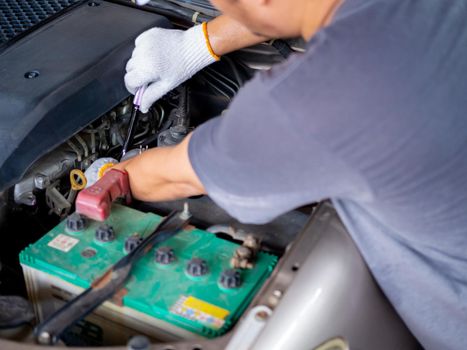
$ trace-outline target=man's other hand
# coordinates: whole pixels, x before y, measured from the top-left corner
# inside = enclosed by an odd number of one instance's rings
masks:
[[[113,169],[123,170],[128,172],[130,185],[132,196],[136,199],[146,201],[163,201],[179,199],[197,195],[205,194],[205,189],[192,167],[189,158],[188,151],[188,147],[191,134],[189,134],[181,143],[175,146],[151,148],[140,155],[115,165]]]
[[[138,88],[144,85],[149,85],[143,96],[140,108],[145,114],[151,106],[155,102],[168,92],[187,80],[200,70],[217,60],[209,48],[202,25],[197,25],[185,31],[157,28],[153,28],[143,33],[137,37],[132,55],[126,66],[125,85],[129,92],[134,94]]]

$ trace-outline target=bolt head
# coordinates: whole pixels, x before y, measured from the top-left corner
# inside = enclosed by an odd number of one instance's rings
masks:
[[[128,343],[128,350],[149,350],[151,344],[148,338],[144,336],[140,335],[139,335],[132,337]]]
[[[37,339],[40,344],[47,345],[51,345],[51,336],[48,332],[44,331],[40,333]]]
[[[281,298],[283,294],[283,292],[282,291],[277,289],[278,290],[274,290],[273,293],[273,295],[278,298]]]
[[[39,77],[40,73],[40,72],[36,70],[31,70],[33,71],[29,71],[24,74],[24,77],[27,79],[34,79],[38,77]]]
[[[48,186],[50,185],[50,181],[47,177],[42,174],[37,174],[34,179],[34,184],[36,188],[40,189],[44,189]]]
[[[255,317],[257,320],[264,321],[269,317],[268,313],[265,311],[258,311],[255,315]]]

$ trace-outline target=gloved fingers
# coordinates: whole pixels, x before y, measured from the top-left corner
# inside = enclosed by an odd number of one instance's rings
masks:
[[[142,44],[141,43],[145,41],[147,37],[151,35],[150,32],[150,31],[155,28],[152,28],[138,35],[136,39],[135,40],[135,47],[137,47]]]
[[[127,73],[128,72],[138,67],[144,67],[148,65],[149,62],[150,64],[151,58],[151,51],[140,47],[138,48],[134,48],[132,54],[131,58],[128,61],[125,68],[126,68]]]
[[[133,58],[131,58],[127,63],[125,69],[128,74],[130,72],[137,68],[137,64],[135,59]]]
[[[126,73],[128,74],[125,74],[124,79],[125,86],[129,93],[133,95],[135,94],[137,89],[136,84],[135,86],[133,82],[132,84],[133,79],[131,77],[130,73]]]
[[[139,35],[135,40],[135,45],[136,47],[140,46],[144,46],[147,44],[153,45],[155,40],[157,40],[157,38],[162,32],[167,30],[168,29],[156,28],[150,28],[152,29],[147,30]]]
[[[136,69],[133,70],[125,74],[124,80],[127,90],[132,94],[134,94],[138,88],[144,85],[146,85],[154,81],[150,75],[150,74],[144,71]]]
[[[143,113],[147,113],[150,107],[170,90],[172,88],[165,81],[159,80],[159,81],[151,83],[146,89],[143,95],[140,107],[140,109]]]

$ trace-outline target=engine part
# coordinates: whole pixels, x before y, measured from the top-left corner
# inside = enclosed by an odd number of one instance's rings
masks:
[[[2,2],[1,8],[2,16],[2,24],[0,30],[0,47],[4,45],[9,44],[13,41],[17,40],[29,30],[54,17],[60,14],[61,12],[80,1],[78,0],[40,0],[35,2],[33,7],[24,3],[15,1],[8,1]],[[37,75],[37,71],[32,71],[27,74],[28,79],[34,79]]]
[[[237,248],[231,260],[231,266],[234,268],[249,269],[253,268],[256,255],[260,248],[260,244],[259,240],[252,235],[247,235],[245,238],[241,247]]]
[[[200,12],[209,16],[216,17],[220,15],[220,11],[215,8],[211,3],[210,1],[204,0],[169,0],[169,1],[183,6],[192,9],[192,10]]]
[[[148,148],[142,148],[138,149],[133,149],[127,152],[126,151],[125,157],[124,155],[121,159],[121,162],[128,160],[137,156],[143,153]]]
[[[64,210],[60,216],[62,217],[68,215],[71,209],[71,207],[74,203],[78,192],[86,187],[87,181],[86,177],[82,171],[78,169],[73,169],[70,173],[69,180],[70,178],[70,189],[66,198],[66,199],[70,206]]]
[[[108,170],[115,165],[119,163],[118,160],[111,157],[103,157],[105,158],[100,158],[96,160],[87,168],[85,172],[86,182],[87,182],[85,187],[91,186],[97,182],[105,173]]]
[[[105,303],[86,320],[94,325],[102,336],[102,343],[125,344],[130,335],[141,334],[151,338],[172,341],[178,338],[215,337],[227,331],[238,318],[243,310],[271,272],[277,260],[275,256],[260,251],[255,269],[245,274],[242,285],[233,293],[219,287],[218,281],[223,270],[228,268],[229,258],[237,247],[235,243],[224,240],[202,230],[190,228],[167,240],[163,246],[172,248],[177,258],[170,266],[162,266],[154,261],[154,254],[157,247],[136,263],[131,277],[122,292],[116,295],[111,304]],[[129,208],[114,204],[111,214],[106,223],[113,226],[118,235],[114,241],[104,245],[94,240],[93,234],[100,223],[91,221],[85,230],[77,234],[64,234],[64,221],[42,238],[21,253],[20,258],[29,292],[35,302],[38,319],[43,320],[52,314],[60,304],[89,287],[92,282],[125,255],[123,248],[125,240],[136,232],[145,238],[161,220],[160,216],[150,213],[146,214]],[[194,255],[202,257],[210,267],[210,273],[199,279],[190,278],[185,273],[185,267]],[[92,248],[96,254],[89,258],[82,256],[83,250]]]
[[[46,197],[46,203],[50,209],[49,214],[54,213],[58,216],[62,217],[68,213],[71,208],[71,204],[60,192],[54,184],[46,189],[45,193]]]
[[[70,173],[70,181],[71,189],[75,191],[78,191],[84,189],[87,185],[87,180],[86,176],[81,170],[77,169],[73,169]]]
[[[189,90],[187,86],[183,86],[178,89],[180,93],[178,107],[174,109],[169,117],[169,122],[167,123],[171,126],[166,130],[160,132],[158,136],[158,147],[170,146],[175,145],[181,142],[189,132],[190,115],[189,106]]]
[[[20,182],[15,185],[14,190],[14,200],[17,204],[32,205],[36,205],[36,197],[33,192],[36,189],[44,190],[48,187],[52,185],[55,181],[69,173],[73,167],[77,158],[76,155],[69,151],[66,147],[62,146],[44,157],[33,166],[27,173]]]
[[[17,296],[0,296],[0,329],[11,328],[17,327],[22,325],[26,323],[31,323],[34,319],[34,314],[33,309],[31,303],[27,300],[21,297]]]
[[[158,137],[158,146],[161,147],[171,146],[175,145],[179,143],[185,138],[188,133],[188,128],[182,125],[178,125],[176,126],[170,127],[169,130],[166,130],[160,133]]]
[[[178,6],[169,2],[161,0],[152,0],[148,2],[148,6],[152,7],[159,12],[165,12],[164,15],[169,15],[176,18],[183,19],[190,22],[199,23],[205,21],[207,22],[213,18],[209,16],[201,13],[198,13],[194,10]]]
[[[0,190],[17,182],[29,166],[42,155],[73,136],[84,126],[94,121],[97,117],[106,113],[125,99],[128,95],[123,83],[124,67],[122,63],[128,60],[134,47],[134,40],[141,32],[151,27],[171,27],[170,22],[165,18],[149,12],[134,9],[105,1],[99,2],[99,6],[89,6],[87,2],[80,1],[78,5],[50,21],[43,23],[41,29],[9,46],[7,50],[0,51],[0,69],[2,76],[0,83],[0,103],[2,114],[0,133],[1,146],[0,161]],[[17,5],[31,8],[26,1]]]

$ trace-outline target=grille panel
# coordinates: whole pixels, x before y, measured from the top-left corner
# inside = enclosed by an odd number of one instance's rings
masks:
[[[35,25],[45,20],[72,5],[80,1],[80,0],[4,0],[0,0],[0,45],[5,43],[13,39],[20,34]]]

